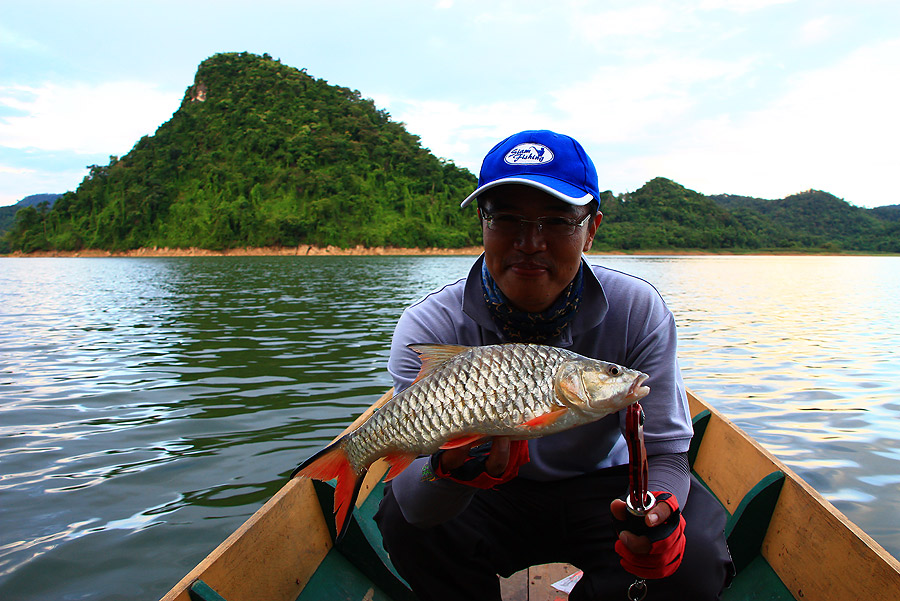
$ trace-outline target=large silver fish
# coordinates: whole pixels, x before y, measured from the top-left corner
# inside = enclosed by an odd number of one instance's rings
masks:
[[[648,375],[615,364],[588,358],[561,348],[530,344],[510,344],[474,347],[427,344],[409,345],[421,355],[422,367],[416,380],[410,387],[393,397],[362,424],[304,462],[292,474],[326,481],[337,478],[334,500],[337,532],[343,534],[348,513],[354,504],[367,468],[382,456],[391,466],[385,479],[394,478],[418,456],[432,454],[440,449],[455,448],[494,436],[508,436],[514,439],[536,438],[594,421],[624,408],[647,395],[650,389],[642,384]]]

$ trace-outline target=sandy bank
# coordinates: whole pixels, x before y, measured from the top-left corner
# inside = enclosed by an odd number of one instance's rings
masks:
[[[175,257],[226,256],[340,256],[363,255],[371,256],[436,255],[471,255],[476,256],[481,253],[481,247],[470,247],[457,249],[427,248],[422,249],[416,248],[377,247],[369,248],[358,246],[345,249],[334,246],[320,247],[308,245],[301,245],[296,247],[251,247],[217,250],[197,248],[143,248],[120,251],[94,250],[66,251],[37,251],[30,253],[17,252],[6,256],[13,257]]]
[[[74,251],[37,251],[30,253],[17,252],[0,256],[13,257],[186,257],[255,256],[476,256],[482,253],[482,247],[478,246],[450,249],[430,247],[426,248],[368,247],[358,246],[346,249],[334,246],[321,247],[309,245],[301,245],[294,247],[248,247],[219,250],[196,248],[143,248],[120,251],[112,251],[93,249]],[[636,256],[652,255],[663,256],[702,256],[707,255],[816,256],[869,255],[874,254],[854,251],[837,252],[812,249],[804,251],[781,249],[772,249],[751,251],[743,250],[701,250],[681,249],[672,250],[588,251],[588,255],[613,255]]]

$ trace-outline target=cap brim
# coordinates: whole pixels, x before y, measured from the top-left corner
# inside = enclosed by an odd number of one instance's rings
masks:
[[[488,190],[501,185],[514,184],[526,185],[543,191],[569,204],[577,206],[584,206],[594,199],[593,195],[586,193],[581,189],[556,179],[542,176],[522,174],[518,176],[495,180],[478,188],[461,202],[460,208],[468,206],[473,200]]]

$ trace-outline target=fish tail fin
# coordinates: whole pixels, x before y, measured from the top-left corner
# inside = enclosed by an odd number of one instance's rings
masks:
[[[290,477],[301,476],[323,481],[337,480],[335,487],[333,509],[335,514],[336,542],[342,538],[349,523],[347,519],[356,501],[366,472],[358,475],[350,463],[345,449],[343,445],[344,439],[342,438],[309,458],[294,470]]]

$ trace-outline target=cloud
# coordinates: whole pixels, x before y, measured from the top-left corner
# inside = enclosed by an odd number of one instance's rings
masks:
[[[827,40],[833,36],[835,28],[835,20],[829,16],[824,16],[807,21],[801,26],[799,34],[799,41],[804,44],[813,44],[820,43]]]
[[[765,9],[773,6],[793,3],[797,0],[701,0],[697,3],[697,7],[703,10],[725,10],[740,13],[747,13]]]
[[[593,40],[597,46],[615,49],[609,40],[615,37],[617,45],[622,39],[633,40],[640,38],[661,36],[668,32],[682,28],[684,20],[689,16],[689,12],[681,9],[675,4],[644,3],[621,9],[604,11],[593,14],[577,14],[572,23],[573,29],[586,39]]]
[[[9,148],[72,152],[80,154],[94,154],[121,155],[128,151],[141,136],[153,133],[160,124],[169,119],[181,100],[181,95],[161,89],[155,85],[137,81],[122,81],[90,85],[82,83],[63,84],[45,83],[37,87],[18,85],[0,87],[0,105],[15,115],[0,117],[0,145]]]
[[[0,164],[0,175],[7,175],[9,174],[18,175],[34,173],[34,170],[28,168],[9,166]]]
[[[72,170],[57,170],[49,171],[22,167],[5,164],[0,164],[0,206],[12,205],[27,196],[40,193],[61,193],[73,189],[86,173],[86,169]]]
[[[376,105],[386,107],[394,119],[404,122],[407,126],[407,130],[421,137],[423,146],[429,148],[436,156],[453,159],[456,164],[477,174],[484,154],[500,140],[522,129],[534,128],[536,123],[548,128],[549,118],[538,109],[539,100],[535,98],[479,104],[464,104],[447,101],[404,99],[381,95],[374,98]]]
[[[21,35],[17,32],[0,25],[0,48],[11,48],[22,51],[38,52],[42,52],[46,50],[45,46],[39,42],[29,37]]]
[[[585,136],[603,144],[629,142],[656,139],[674,123],[686,116],[700,102],[704,95],[697,92],[700,87],[708,94],[711,89],[727,86],[728,82],[738,79],[750,69],[753,59],[732,61],[681,56],[671,56],[638,64],[600,68],[588,79],[552,93],[555,107],[568,117],[568,129],[583,131]]]
[[[675,178],[682,183],[706,193],[727,192],[777,198],[811,188],[823,189],[851,202],[870,206],[900,202],[895,190],[884,188],[885,175],[893,172],[900,163],[900,116],[896,110],[900,103],[900,81],[894,75],[900,71],[900,39],[860,48],[835,65],[796,75],[784,93],[766,106],[744,114],[722,114],[699,122],[684,140],[645,162],[649,170]]]

